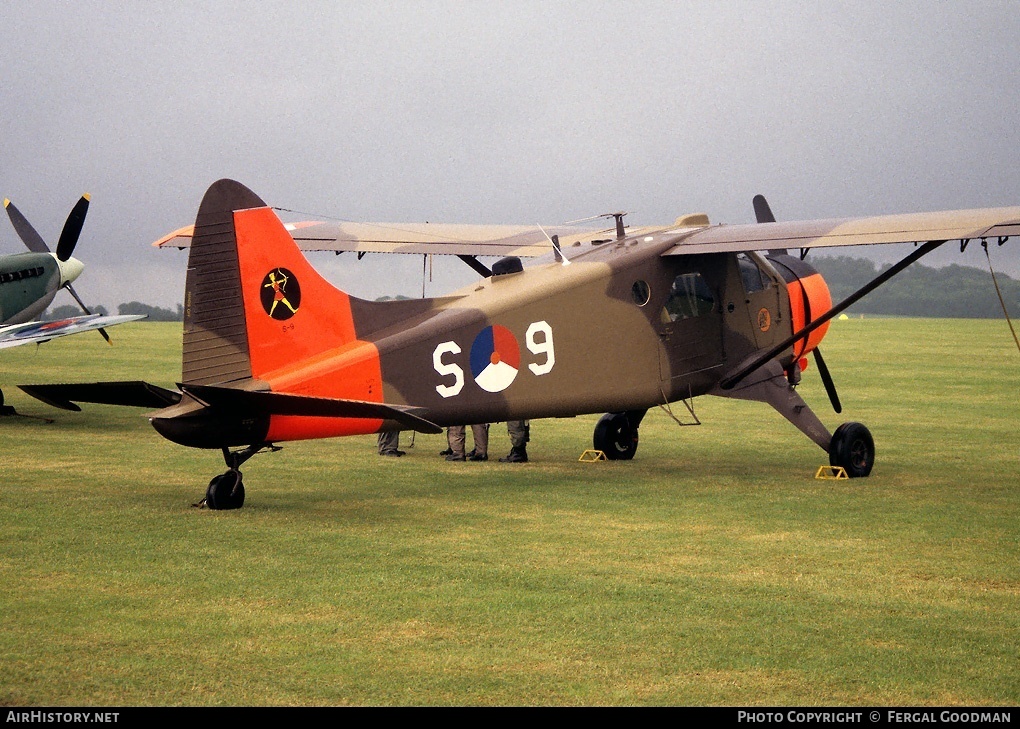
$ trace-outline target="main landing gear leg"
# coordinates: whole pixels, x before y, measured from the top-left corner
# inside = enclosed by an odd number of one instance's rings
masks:
[[[224,473],[213,478],[209,483],[205,498],[195,506],[200,507],[204,506],[214,510],[238,509],[244,505],[245,493],[240,466],[250,458],[268,446],[267,444],[256,444],[239,451],[231,452],[226,446],[222,450],[224,458],[229,470]]]
[[[842,467],[850,478],[865,477],[869,475],[874,464],[875,454],[874,442],[868,429],[860,423],[844,423],[832,435],[789,383],[778,362],[773,360],[741,384],[731,390],[714,389],[712,394],[739,399],[758,401],[768,403],[829,454],[830,465]]]

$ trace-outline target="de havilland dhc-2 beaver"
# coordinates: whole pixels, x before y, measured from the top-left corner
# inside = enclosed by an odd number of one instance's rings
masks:
[[[13,225],[29,252],[0,256],[0,349],[32,343],[40,343],[59,337],[97,329],[109,343],[111,341],[104,328],[144,317],[136,315],[111,316],[92,314],[73,289],[72,282],[85,270],[82,262],[72,256],[82,230],[90,201],[89,195],[85,194],[78,200],[65,222],[54,252],[10,200],[4,199],[4,206]],[[86,315],[51,321],[34,321],[53,301],[58,289],[67,289]],[[10,414],[13,409],[3,406],[3,396],[0,390],[0,414]]]
[[[852,477],[868,476],[876,459],[873,439],[865,425],[847,421],[831,434],[795,389],[811,353],[835,411],[842,410],[819,348],[831,319],[913,262],[948,241],[1002,242],[1020,233],[1020,207],[778,223],[761,195],[753,200],[758,224],[712,225],[705,214],[687,215],[664,227],[632,229],[615,213],[615,230],[592,231],[573,227],[309,223],[284,226],[272,208],[239,182],[220,179],[204,194],[195,223],[156,244],[190,248],[185,292],[182,377],[175,390],[143,382],[25,385],[21,389],[52,405],[78,411],[77,401],[157,408],[148,418],[159,434],[183,446],[221,450],[229,470],[211,480],[204,500],[210,508],[238,508],[245,499],[240,467],[250,457],[281,442],[401,430],[440,433],[444,426],[605,413],[595,428],[593,445],[610,459],[632,459],[646,410],[706,394],[768,403],[829,455],[830,464]],[[478,282],[444,297],[375,302],[358,299],[330,285],[307,261],[301,250],[456,254],[483,276]],[[810,248],[908,242],[918,244],[908,256],[835,306],[824,279],[804,258]],[[552,260],[523,268],[520,258],[552,252]],[[490,270],[477,257],[503,256]]]

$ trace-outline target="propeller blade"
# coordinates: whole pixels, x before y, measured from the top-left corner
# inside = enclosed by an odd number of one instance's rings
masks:
[[[763,195],[758,194],[754,196],[752,202],[754,209],[757,223],[774,223],[776,220],[766,199]]]
[[[56,247],[56,253],[58,260],[65,261],[71,256],[78,241],[89,205],[90,197],[86,192],[78,201],[67,218]]]
[[[819,349],[815,348],[813,351],[815,361],[824,386],[834,410],[838,414],[842,412],[841,404],[833,381]]]
[[[752,200],[753,207],[755,212],[756,220],[757,224],[770,223],[775,223],[776,219],[764,195],[758,194]],[[788,255],[788,249],[769,249],[768,256]]]
[[[77,294],[70,283],[64,284],[64,286],[76,301],[85,314],[91,315],[92,313]],[[104,328],[99,328],[98,331],[108,343],[112,345],[112,341]]]
[[[4,205],[8,215],[17,233],[26,246],[31,252],[40,253],[49,253],[50,249],[42,238],[28,221],[9,199],[4,199]]]

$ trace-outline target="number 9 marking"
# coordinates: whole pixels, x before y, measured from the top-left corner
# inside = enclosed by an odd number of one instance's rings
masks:
[[[529,351],[537,355],[547,355],[544,363],[531,363],[527,365],[534,375],[543,375],[548,373],[553,369],[555,362],[553,335],[550,325],[545,320],[531,323],[526,333],[526,343]],[[536,341],[536,334],[542,334],[541,341]]]

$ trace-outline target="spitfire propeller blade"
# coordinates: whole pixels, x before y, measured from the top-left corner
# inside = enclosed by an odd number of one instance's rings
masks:
[[[4,199],[4,205],[8,215],[17,233],[26,246],[31,252],[40,253],[49,253],[50,249],[42,238],[28,221],[9,199]]]
[[[76,301],[85,314],[91,315],[92,313],[77,294],[69,282],[64,286]],[[110,338],[104,328],[99,328],[98,331],[108,343],[112,345]]]
[[[841,404],[833,381],[819,349],[816,347],[813,351],[815,361],[824,386],[835,413],[839,414],[842,410]]]
[[[89,205],[90,197],[86,192],[77,202],[69,215],[66,221],[57,244],[56,253],[58,260],[65,261],[71,256],[78,241]]]

